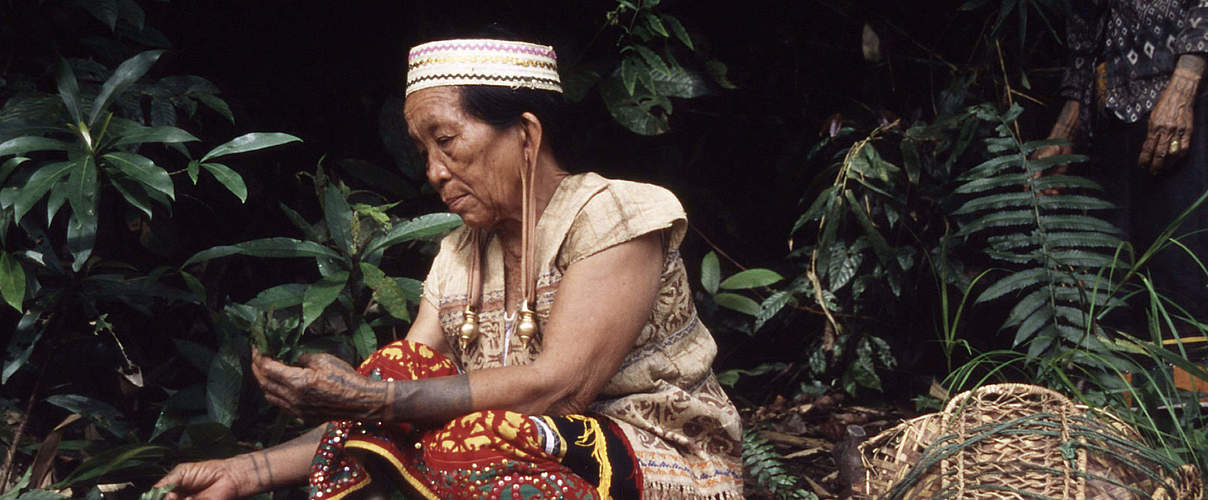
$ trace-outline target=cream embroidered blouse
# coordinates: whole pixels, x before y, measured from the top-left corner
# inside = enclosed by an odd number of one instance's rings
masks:
[[[612,418],[625,433],[640,465],[646,498],[742,498],[740,417],[710,369],[717,349],[709,331],[698,319],[678,248],[686,231],[686,218],[680,203],[670,192],[658,186],[608,179],[589,173],[568,176],[562,180],[537,224],[536,265],[538,277],[535,309],[539,326],[544,328],[563,273],[571,264],[605,249],[655,231],[664,231],[667,251],[658,298],[649,319],[617,373],[609,380],[591,411]],[[503,253],[497,238],[489,238],[482,262],[483,284],[479,337],[462,352],[458,338],[467,296],[467,268],[470,257],[469,230],[463,227],[445,237],[424,285],[423,298],[439,310],[440,324],[456,360],[464,371],[532,362],[542,350],[540,332],[525,348],[515,336],[505,333]]]

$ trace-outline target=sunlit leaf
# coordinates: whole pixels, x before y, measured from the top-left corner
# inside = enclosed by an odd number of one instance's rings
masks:
[[[379,250],[383,250],[398,244],[419,239],[426,239],[445,234],[463,224],[460,217],[451,213],[434,213],[424,215],[408,221],[394,225],[389,232],[371,241],[365,248],[365,253],[369,254]]]
[[[271,147],[292,142],[302,142],[299,138],[289,134],[281,133],[269,133],[259,132],[245,134],[214,148],[203,156],[199,161],[203,163],[211,159],[232,154],[247,152]]]
[[[167,126],[161,126],[159,127],[143,127],[122,134],[114,143],[114,145],[121,145],[145,143],[177,143],[198,141],[199,139],[186,131],[175,127]]]
[[[746,289],[768,286],[784,279],[781,275],[772,270],[760,268],[746,270],[735,274],[727,278],[720,283],[720,288],[729,290]]]

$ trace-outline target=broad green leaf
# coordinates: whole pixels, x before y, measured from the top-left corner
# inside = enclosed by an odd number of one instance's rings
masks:
[[[142,77],[162,54],[164,50],[153,50],[140,53],[126,60],[120,64],[109,79],[103,84],[99,94],[93,102],[88,121],[89,127],[97,125],[97,120],[109,107],[112,99],[122,94],[129,86]]]
[[[73,210],[67,226],[67,246],[73,257],[72,269],[78,272],[84,266],[94,247],[98,222],[97,208],[98,180],[97,168],[93,157],[85,155],[80,158],[72,170],[67,188],[68,200]]]
[[[29,161],[29,158],[21,156],[16,156],[7,160],[2,164],[0,164],[0,186],[3,186],[4,183],[13,172],[22,164]]]
[[[678,40],[691,50],[695,50],[694,45],[687,31],[678,19],[670,15],[664,14],[660,16],[663,22],[675,36]]]
[[[345,288],[349,275],[348,271],[336,271],[308,286],[305,292],[302,307],[302,322],[299,326],[299,332],[304,332],[307,327],[320,316],[325,309],[333,302]]]
[[[302,304],[305,291],[307,287],[305,284],[295,283],[289,283],[266,289],[257,294],[253,299],[247,302],[247,304],[257,309],[266,311],[271,310],[281,310]]]
[[[876,254],[883,264],[886,264],[892,260],[893,252],[888,242],[877,228],[866,211],[863,204],[859,203],[852,191],[848,190],[843,192],[848,202],[848,206],[851,212],[855,215],[858,222],[871,242]]]
[[[110,177],[110,183],[123,197],[129,204],[144,213],[149,219],[153,218],[153,214],[151,206],[151,200],[143,190],[142,185],[137,185],[129,179]]]
[[[215,178],[231,192],[242,202],[246,202],[247,192],[246,185],[239,174],[225,165],[214,163],[201,163],[201,166],[211,173]]]
[[[68,499],[69,497],[60,494],[53,491],[40,489],[32,489],[26,491],[19,496],[16,500],[57,500]]]
[[[118,152],[114,152],[102,155],[107,164],[117,168],[130,177],[153,189],[162,193],[174,200],[174,188],[173,183],[167,171],[156,165],[150,159],[134,153]]]
[[[229,428],[238,413],[239,396],[242,388],[243,368],[240,358],[237,344],[233,336],[225,340],[216,354],[210,362],[207,373],[206,394],[206,406],[208,416],[213,420]]]
[[[393,226],[390,231],[367,244],[364,253],[370,254],[380,250],[384,250],[395,245],[412,240],[433,238],[438,235],[442,235],[460,226],[463,221],[455,214],[443,212],[439,213],[427,214]]]
[[[701,268],[701,283],[703,287],[708,293],[712,295],[717,293],[720,282],[720,269],[719,260],[715,252],[711,250],[705,256],[702,261]]]
[[[300,214],[283,203],[278,203],[283,212],[298,229],[300,229],[308,240],[315,240],[319,239],[319,234],[311,224]]]
[[[352,342],[360,359],[364,359],[368,357],[377,350],[377,338],[375,333],[371,327],[366,323],[362,321],[352,335]]]
[[[259,132],[245,134],[216,147],[204,155],[199,161],[203,163],[208,160],[232,154],[247,152],[275,146],[292,142],[301,142],[301,139],[289,134],[281,133],[269,133]]]
[[[13,203],[14,216],[13,220],[18,223],[33,205],[37,203],[56,182],[70,171],[75,163],[71,162],[57,162],[41,166],[34,172],[20,189]]]
[[[73,122],[77,124],[82,124],[83,120],[83,116],[80,108],[79,85],[73,70],[68,62],[64,59],[60,59],[57,69],[56,77],[58,93],[66,108]]]
[[[125,133],[120,136],[114,143],[114,145],[122,145],[148,143],[177,143],[198,141],[200,140],[188,132],[179,128],[168,126],[161,126],[157,127],[141,127]]]
[[[218,113],[229,121],[233,126],[235,119],[230,108],[226,101],[214,95],[206,93],[198,93],[190,96],[199,101],[206,106]]]
[[[21,136],[0,143],[0,157],[11,155],[23,155],[30,152],[47,151],[66,151],[68,148],[68,144],[60,140],[34,136]]]
[[[41,316],[42,311],[34,302],[30,309],[26,311],[18,322],[8,344],[3,370],[0,374],[0,385],[5,384],[10,377],[25,365],[46,329],[37,326],[37,321]]]
[[[22,306],[26,290],[26,276],[23,268],[15,256],[7,252],[0,250],[0,292],[5,302],[19,312],[23,312]]]
[[[282,258],[301,257],[324,257],[336,259],[341,259],[340,255],[334,251],[317,243],[289,238],[275,237],[261,239],[230,245],[216,246],[193,255],[182,266],[216,258],[239,254],[258,257]]]
[[[749,297],[732,293],[722,292],[714,296],[714,300],[719,306],[752,316],[757,316],[760,310],[759,304]]]
[[[131,431],[121,412],[109,404],[103,401],[76,394],[67,394],[65,395],[53,395],[46,398],[46,402],[82,416],[95,423],[101,428],[121,439],[125,439],[131,436]]]
[[[369,263],[362,262],[360,266],[366,283],[373,291],[373,299],[379,303],[393,317],[397,319],[410,322],[411,318],[406,307],[407,303],[402,290],[394,280],[386,275],[383,271]]]
[[[404,297],[410,302],[418,304],[421,299],[423,290],[423,282],[412,278],[400,277],[396,278],[393,278],[403,292]]]
[[[341,190],[333,183],[329,183],[324,193],[323,202],[324,220],[333,243],[347,254],[356,255],[356,244],[352,232],[352,222],[353,212],[347,203]]]
[[[747,289],[767,286],[784,279],[781,275],[772,270],[760,268],[746,270],[733,275],[727,278],[720,283],[720,288],[728,290]]]

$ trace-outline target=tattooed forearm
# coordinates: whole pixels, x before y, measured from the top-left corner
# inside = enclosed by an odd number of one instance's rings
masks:
[[[467,375],[460,375],[411,381],[391,381],[386,383],[383,388],[382,404],[379,411],[375,412],[384,421],[397,421],[401,420],[427,422],[448,420],[472,411],[472,405],[469,380]]]

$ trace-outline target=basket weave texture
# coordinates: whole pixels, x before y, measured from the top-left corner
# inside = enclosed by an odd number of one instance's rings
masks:
[[[873,437],[860,446],[865,468],[865,481],[856,498],[1059,499],[1130,499],[1195,500],[1204,498],[1200,474],[1194,466],[1171,467],[1161,465],[1160,458],[1147,451],[1137,430],[1105,412],[1078,406],[1056,391],[1027,384],[995,384],[962,393],[951,399],[942,412],[916,417]]]

